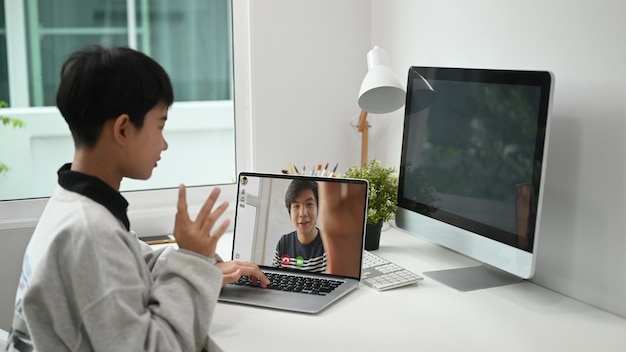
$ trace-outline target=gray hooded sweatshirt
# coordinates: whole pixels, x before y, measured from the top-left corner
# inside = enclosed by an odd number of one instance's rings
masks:
[[[96,178],[71,171],[66,164],[59,172],[59,186],[50,198],[26,250],[16,297],[14,320],[7,347],[7,351],[197,351],[209,345],[208,335],[209,327],[222,283],[222,275],[215,265],[215,260],[192,252],[171,248],[155,251],[137,239],[136,235],[131,231],[126,212],[127,203],[121,195]]]

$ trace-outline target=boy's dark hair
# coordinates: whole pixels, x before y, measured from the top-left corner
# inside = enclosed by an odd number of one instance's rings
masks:
[[[137,128],[142,128],[146,113],[160,103],[170,107],[174,99],[173,90],[169,76],[157,62],[143,53],[124,47],[105,48],[98,45],[92,45],[73,53],[64,63],[61,72],[61,79],[56,98],[57,106],[70,128],[75,145],[93,146],[97,141],[105,121],[126,113]]]
[[[318,186],[315,181],[299,179],[294,179],[290,184],[287,189],[285,195],[285,204],[290,215],[291,205],[295,200],[297,196],[302,190],[311,189],[313,192],[316,204],[318,204]]]

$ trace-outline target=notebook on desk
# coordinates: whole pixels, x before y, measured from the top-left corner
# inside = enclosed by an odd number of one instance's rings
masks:
[[[277,174],[243,172],[238,175],[238,187],[231,259],[254,262],[264,271],[272,283],[270,288],[255,287],[246,276],[236,283],[225,285],[220,294],[219,301],[307,313],[317,313],[356,289],[360,280],[367,207],[368,184],[366,180]]]

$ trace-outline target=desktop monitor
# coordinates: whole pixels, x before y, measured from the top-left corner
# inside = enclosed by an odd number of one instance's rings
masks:
[[[534,273],[537,237],[539,230],[548,140],[549,110],[554,78],[550,72],[535,71],[426,67],[410,67],[408,77],[399,179],[397,227],[478,261],[480,265],[464,268],[426,272],[424,274],[462,291],[498,286],[531,278]],[[426,109],[417,106],[418,84],[423,77],[435,91],[435,98]]]

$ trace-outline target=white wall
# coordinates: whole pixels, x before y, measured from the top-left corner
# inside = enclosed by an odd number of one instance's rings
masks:
[[[441,1],[406,0],[372,0],[372,42],[389,50],[393,71],[404,78],[409,65],[420,65],[551,70],[556,82],[554,94],[543,217],[538,242],[538,268],[533,282],[626,317],[626,235],[626,201],[626,191],[622,185],[626,175],[626,82],[626,39],[625,2],[606,0],[585,0],[573,2],[564,0],[544,1],[453,0]],[[402,111],[392,114],[388,127],[374,148],[375,156],[390,165],[398,165],[402,132]]]
[[[370,47],[369,35],[370,21],[369,4],[361,0],[287,0],[251,1],[251,26],[250,30],[252,43],[251,58],[252,104],[255,171],[279,172],[292,162],[300,169],[306,165],[308,170],[319,163],[339,164],[338,171],[344,171],[349,166],[359,162],[360,148],[360,135],[350,126],[350,120],[359,113],[357,100],[360,83],[367,69],[366,54]]]

